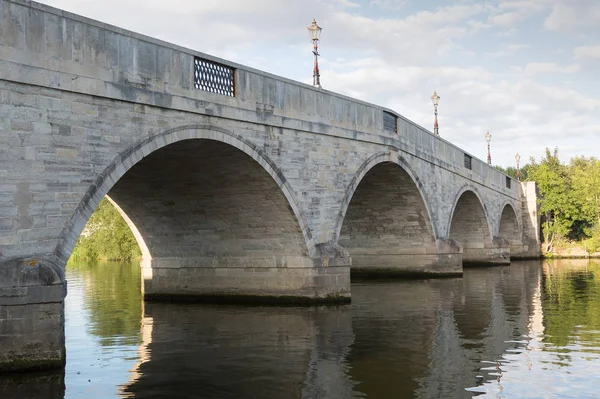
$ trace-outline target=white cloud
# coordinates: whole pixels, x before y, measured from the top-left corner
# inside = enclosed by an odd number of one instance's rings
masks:
[[[506,30],[501,31],[496,34],[496,36],[501,37],[513,37],[517,35],[519,31],[518,29],[513,27],[513,28]]]
[[[46,3],[129,29],[198,50],[223,57],[224,48],[244,48],[261,44],[266,51],[271,47],[307,42],[308,35],[305,29],[314,17],[323,29],[322,42],[327,44],[326,48],[344,51],[375,51],[382,57],[405,63],[413,63],[429,59],[434,51],[438,54],[445,54],[456,47],[456,40],[476,32],[481,26],[466,23],[486,10],[482,4],[461,4],[420,11],[407,15],[389,12],[376,19],[361,15],[358,1],[342,0],[306,0],[302,1],[276,0],[204,0],[200,1],[184,0],[174,0],[166,2],[161,0],[102,0],[45,0]],[[404,1],[394,0],[381,0],[380,5],[402,5]]]
[[[501,10],[515,10],[520,13],[537,12],[544,10],[552,4],[553,0],[507,0],[500,3],[498,7]]]
[[[548,8],[551,0],[511,0],[509,1],[501,1],[497,7],[489,6],[491,14],[488,18],[488,23],[495,26],[506,28],[513,27],[519,23]]]
[[[541,157],[545,147],[559,146],[566,158],[581,154],[591,155],[585,144],[573,147],[572,142],[578,142],[578,138],[593,132],[600,137],[600,119],[597,115],[600,110],[600,99],[587,96],[566,86],[546,86],[534,80],[538,73],[577,73],[578,66],[561,66],[557,64],[531,63],[513,73],[498,75],[480,67],[457,68],[453,67],[395,67],[380,59],[345,60],[329,65],[331,69],[323,76],[328,88],[392,108],[430,130],[432,122],[432,111],[429,97],[435,88],[441,97],[440,108],[440,131],[442,136],[482,159],[485,155],[484,135],[487,130],[492,131],[495,155],[494,162],[509,165],[517,150],[527,159],[531,156]]]
[[[469,26],[469,34],[474,35],[472,34],[476,34],[480,31],[491,28],[491,25],[482,21],[476,20],[468,20],[470,21],[466,21],[467,26]]]
[[[490,16],[488,19],[488,21],[491,25],[505,27],[513,26],[514,25],[527,17],[527,15],[522,13],[514,12],[507,12],[502,14]]]
[[[598,24],[600,20],[600,2],[596,0],[556,0],[552,12],[545,21],[544,25],[546,29],[563,33],[578,33],[591,32],[597,35],[599,29]]]
[[[359,51],[373,51],[378,53],[379,57],[404,64],[414,64],[420,62],[426,62],[435,54],[446,54],[456,47],[456,41],[472,33],[464,22],[484,11],[484,6],[477,4],[473,5],[458,5],[439,8],[434,11],[421,11],[404,18],[387,18],[375,19],[355,14],[339,13],[332,15],[328,22],[331,34],[328,38],[333,46],[355,53]]]
[[[255,0],[251,1],[233,0],[204,0],[200,1],[186,0],[125,0],[45,0],[47,4],[72,11],[99,20],[201,51],[220,55],[224,48],[242,48],[258,44],[274,46],[287,45],[308,39],[306,28],[315,16],[320,25],[331,17],[335,10],[344,10],[352,6],[353,2],[342,0],[305,0],[301,2],[292,2],[284,0]],[[325,27],[324,34],[330,29]]]
[[[518,44],[512,44],[507,47],[507,48],[494,52],[489,53],[487,54],[493,57],[504,57],[506,56],[513,55],[520,50],[528,48],[530,46],[527,44],[522,43]]]
[[[359,8],[360,6],[360,4],[352,1],[350,0],[330,0],[332,1],[334,5],[338,5],[342,7],[349,8]]]
[[[369,0],[369,4],[372,6],[377,6],[381,7],[385,9],[399,9],[405,6],[406,5],[408,0]]]
[[[600,44],[594,45],[582,46],[576,47],[573,52],[575,59],[600,59]]]
[[[579,65],[560,66],[556,63],[548,62],[533,62],[527,64],[523,69],[524,74],[530,76],[534,76],[542,74],[571,74],[577,72],[581,69]]]

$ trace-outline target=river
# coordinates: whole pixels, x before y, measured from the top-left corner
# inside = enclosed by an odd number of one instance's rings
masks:
[[[463,278],[415,280],[352,281],[352,305],[308,307],[243,306],[196,304],[144,303],[140,292],[140,268],[135,264],[110,262],[69,264],[67,271],[69,290],[65,305],[67,363],[64,373],[0,376],[0,398],[411,398],[597,398],[600,385],[600,262],[583,260],[513,262],[511,266],[466,269]]]

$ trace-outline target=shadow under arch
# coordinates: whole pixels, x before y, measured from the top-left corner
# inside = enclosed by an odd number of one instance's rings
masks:
[[[336,222],[334,239],[338,240],[348,208],[356,190],[367,173],[379,164],[387,162],[393,163],[399,166],[412,180],[419,193],[427,212],[428,219],[432,222],[430,205],[422,189],[423,185],[421,181],[413,170],[409,163],[404,158],[395,156],[389,152],[379,152],[368,158],[358,169],[350,183],[343,198],[338,216]],[[439,237],[436,225],[431,222],[431,227],[436,238]]]
[[[501,212],[499,220],[499,237],[509,242],[511,249],[511,254],[522,250],[523,243],[522,240],[522,225],[519,221],[517,214],[513,206],[509,201],[506,201],[501,208]]]
[[[129,218],[145,241],[149,259],[142,262],[143,290],[145,299],[191,299],[196,298],[262,301],[327,302],[345,302],[350,298],[349,258],[330,247],[323,248],[313,245],[311,232],[283,172],[253,143],[224,129],[208,125],[186,125],[139,141],[115,159],[91,186],[66,227],[55,253],[65,264],[86,222],[103,197],[108,194]]]
[[[501,231],[502,222],[504,216],[509,216],[510,214],[511,219],[514,218],[515,228],[516,226],[516,231],[520,233],[522,229],[522,224],[519,220],[518,215],[512,203],[507,200],[503,204],[500,208],[501,211],[500,216],[499,231]],[[502,234],[499,235],[502,236]],[[507,237],[502,237],[505,238]]]
[[[509,264],[510,260],[510,253],[507,242],[498,237],[493,236],[488,210],[477,189],[469,183],[463,185],[456,195],[448,221],[448,237],[460,243],[463,253],[463,265]]]
[[[66,264],[77,240],[84,228],[91,215],[104,197],[123,175],[144,158],[166,146],[185,140],[198,139],[214,140],[234,147],[240,150],[257,162],[273,179],[282,191],[298,222],[310,256],[314,258],[317,254],[310,228],[290,186],[282,171],[264,152],[261,148],[243,137],[235,134],[226,129],[208,124],[191,124],[170,129],[158,134],[139,140],[118,156],[111,162],[92,184],[82,199],[64,228],[54,252],[60,264]]]
[[[453,218],[455,214],[456,208],[460,199],[465,192],[472,192],[478,200],[485,217],[487,229],[490,237],[493,235],[489,217],[487,209],[476,187],[468,183],[462,185],[454,199],[451,211],[449,215],[447,226],[448,235],[451,230]]]
[[[423,185],[408,163],[395,153],[383,152],[373,155],[362,164],[349,185],[343,200],[336,225],[335,236],[337,243],[348,251],[352,259],[352,273],[356,275],[376,275],[461,274],[462,270],[458,246],[444,239],[437,238],[437,232],[431,217],[431,210],[423,191]]]

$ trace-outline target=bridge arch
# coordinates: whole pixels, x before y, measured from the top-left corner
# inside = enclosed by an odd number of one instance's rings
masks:
[[[393,163],[399,166],[410,178],[418,191],[426,210],[428,219],[432,222],[432,217],[431,208],[426,196],[422,188],[423,184],[410,165],[404,158],[395,156],[389,151],[377,153],[371,156],[359,166],[348,187],[342,201],[338,217],[336,221],[335,234],[334,239],[339,239],[340,234],[344,220],[352,199],[358,187],[366,175],[376,166],[383,163]],[[438,232],[435,224],[431,224],[435,237],[438,237]]]
[[[509,242],[511,247],[522,245],[522,229],[518,219],[517,214],[512,204],[507,201],[502,207],[499,222],[499,237]]]
[[[178,296],[218,296],[227,295],[261,297],[269,296],[303,298],[313,301],[337,295],[341,298],[349,296],[348,261],[336,254],[325,254],[313,244],[310,230],[284,174],[260,148],[228,131],[208,125],[186,125],[139,141],[113,161],[92,185],[71,218],[55,253],[65,264],[78,236],[101,199],[108,194],[128,223],[146,256],[142,263],[143,286],[145,297]],[[324,265],[329,265],[324,279],[320,267]]]
[[[463,264],[476,263],[487,263],[489,250],[492,246],[493,237],[490,223],[490,219],[483,200],[475,187],[469,184],[466,184],[462,186],[454,200],[448,226],[449,238],[459,243],[463,250]]]
[[[79,236],[87,221],[102,199],[132,167],[148,156],[170,145],[186,140],[198,139],[222,143],[238,149],[258,163],[273,179],[285,197],[298,222],[310,256],[316,253],[310,228],[298,204],[294,194],[281,169],[264,153],[262,149],[244,138],[228,130],[208,124],[193,124],[173,128],[152,136],[139,140],[113,160],[91,185],[65,227],[54,252],[62,264],[66,263]],[[132,221],[127,223],[132,227]]]
[[[431,216],[430,208],[422,189],[422,184],[407,162],[393,153],[387,152],[373,155],[362,164],[349,185],[340,210],[336,232],[338,243],[348,251],[352,259],[352,273],[357,274],[421,274],[440,273],[439,254],[436,232]]]

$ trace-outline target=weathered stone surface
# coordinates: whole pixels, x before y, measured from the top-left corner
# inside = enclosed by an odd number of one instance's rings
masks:
[[[19,287],[24,288],[36,286],[62,286],[64,282],[64,270],[54,262],[43,259],[35,258],[27,258],[23,259],[7,259],[0,263],[0,288],[10,288]]]
[[[60,367],[64,365],[65,357],[64,350],[64,308],[62,302],[36,303],[30,303],[18,305],[0,305],[0,371],[14,371],[24,369],[33,370]]]
[[[0,370],[39,369],[62,366],[64,358],[63,301],[66,294],[66,284],[62,268],[58,266],[54,262],[42,259],[12,259],[0,263]]]
[[[61,272],[85,223],[103,197],[110,194],[133,230],[144,253],[144,288],[147,295],[235,295],[347,300],[350,290],[349,268],[460,275],[463,261],[505,263],[513,250],[523,257],[539,254],[534,184],[521,185],[474,157],[470,169],[464,166],[464,151],[392,111],[140,35],[27,0],[0,0],[0,306],[35,308],[44,304],[61,305],[66,286]],[[194,89],[194,58],[229,66],[235,77],[234,97]],[[383,129],[384,111],[397,116],[396,132]],[[32,325],[15,321],[6,328],[27,330]],[[39,264],[27,266],[29,260],[44,260]],[[39,338],[32,332],[31,343]]]

